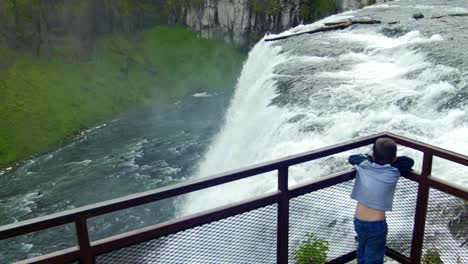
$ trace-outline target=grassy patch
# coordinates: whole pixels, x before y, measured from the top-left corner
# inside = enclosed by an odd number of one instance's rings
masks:
[[[83,129],[94,125],[125,111],[129,111],[136,108],[165,103],[198,90],[209,91],[232,88],[239,74],[244,56],[224,44],[202,39],[180,27],[156,27],[142,32],[132,40],[116,35],[108,36],[99,40],[92,54],[84,59],[78,51],[63,44],[51,47],[52,57],[47,59],[17,54],[13,51],[5,48],[0,49],[0,167],[5,167],[30,155],[61,143],[64,139]],[[6,61],[12,61],[6,66]]]
[[[427,264],[443,264],[439,251],[436,249],[429,249],[423,256],[422,262],[420,263]]]
[[[293,252],[293,256],[296,264],[319,264],[326,263],[327,259],[327,254],[329,249],[327,241],[316,238],[313,234],[309,233],[306,236],[306,240],[302,241],[297,250]]]

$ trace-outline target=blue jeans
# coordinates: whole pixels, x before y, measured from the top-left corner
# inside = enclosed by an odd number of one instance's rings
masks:
[[[386,237],[388,232],[388,228],[387,224],[385,220],[379,221],[363,221],[356,218],[355,217],[354,222],[355,230],[357,234],[356,239],[358,242],[357,256],[358,264],[382,264],[384,257],[385,253]]]

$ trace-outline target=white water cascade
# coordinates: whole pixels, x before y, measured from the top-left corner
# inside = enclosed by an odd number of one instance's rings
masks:
[[[261,41],[251,51],[245,65],[226,116],[225,125],[214,140],[199,167],[198,176],[206,176],[239,168],[334,144],[357,137],[381,131],[390,131],[464,154],[468,148],[467,109],[451,109],[441,112],[437,110],[438,99],[458,89],[442,79],[448,74],[461,74],[457,69],[428,62],[424,53],[412,51],[409,47],[414,44],[444,41],[442,35],[423,36],[419,31],[412,31],[397,38],[390,38],[368,29],[332,33],[320,36],[324,44],[333,41],[345,46],[356,43],[366,46],[363,52],[349,52],[334,58],[325,56],[292,55],[277,46]],[[293,69],[312,65],[318,68],[324,63],[350,64],[347,69],[335,71],[321,71],[305,76],[296,75],[296,79],[305,78],[301,83],[290,89],[308,89],[300,85],[322,82],[331,83],[318,90],[304,94],[309,105],[276,106],[271,100],[278,95],[276,83],[283,75],[274,70],[281,67]],[[245,198],[249,194],[262,192],[276,188],[276,178],[265,179],[254,184],[247,180],[245,184],[233,184],[228,187],[195,195],[183,206],[183,212],[192,212]],[[434,175],[443,174],[448,181],[468,187],[468,178],[464,170],[442,162],[436,165]],[[323,173],[317,166],[294,166],[292,170],[292,185],[304,179],[310,179]],[[398,105],[404,98],[418,98],[410,110],[402,110]],[[399,153],[410,155],[415,153],[404,149]],[[308,125],[318,128],[305,130]],[[327,20],[341,18],[334,15]],[[409,76],[418,72],[416,78]],[[308,27],[318,26],[319,22]],[[413,156],[417,161],[420,156]]]
[[[239,168],[334,144],[361,136],[383,131],[389,131],[458,152],[466,154],[468,149],[468,109],[466,105],[461,107],[442,107],[445,98],[466,88],[466,82],[460,69],[429,60],[428,55],[420,47],[446,41],[443,34],[424,34],[417,30],[411,30],[394,37],[383,34],[376,28],[365,27],[348,30],[300,37],[277,44],[261,41],[251,50],[239,79],[235,94],[227,111],[223,128],[214,139],[199,167],[198,176],[206,176]],[[191,194],[180,206],[180,215],[198,212],[237,201],[276,189],[276,174],[272,173],[232,183]],[[290,185],[317,177],[347,166],[345,160],[349,153],[343,153],[330,160],[290,167]],[[453,183],[468,187],[468,170],[447,162],[436,160],[433,174],[438,175]],[[282,34],[307,30],[321,25],[327,20],[337,20],[352,17],[354,12],[347,12],[307,26],[300,26]],[[416,161],[415,169],[421,170],[420,153],[401,147],[399,154],[412,156]],[[342,47],[339,52],[327,52],[327,46]],[[427,232],[440,233],[442,227],[428,227]],[[457,85],[447,79],[452,76],[459,77],[461,81]],[[449,264],[456,260],[442,254]],[[457,243],[449,234],[445,234],[447,240]],[[354,235],[351,228],[347,238],[351,240]],[[232,238],[232,243],[246,243]],[[328,209],[332,211],[340,211],[338,207]],[[318,200],[313,206],[322,206]],[[461,259],[462,263],[468,263],[468,259]],[[320,52],[322,46],[325,51]]]

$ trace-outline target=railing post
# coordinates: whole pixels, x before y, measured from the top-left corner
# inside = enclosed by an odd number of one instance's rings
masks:
[[[288,167],[283,167],[278,170],[278,189],[281,193],[280,198],[278,205],[277,228],[277,264],[288,264],[288,243],[289,221],[289,206],[288,183]]]
[[[87,225],[86,218],[83,217],[79,217],[75,222],[76,229],[78,240],[80,252],[80,263],[83,264],[93,264],[95,263],[89,239],[88,230]]]
[[[428,203],[429,196],[429,192],[428,177],[430,176],[432,169],[433,154],[429,151],[424,152],[423,160],[423,164],[421,176],[419,183],[414,225],[413,234],[410,257],[413,264],[419,264],[421,259],[422,253],[423,244]]]

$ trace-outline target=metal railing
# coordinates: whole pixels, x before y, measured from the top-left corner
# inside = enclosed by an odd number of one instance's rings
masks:
[[[393,138],[398,144],[423,152],[423,162],[421,174],[415,171],[404,177],[418,184],[416,206],[411,246],[409,257],[388,247],[386,255],[402,263],[420,263],[423,250],[423,244],[430,188],[432,188],[468,201],[468,190],[453,185],[442,180],[431,177],[433,157],[437,157],[463,165],[468,167],[468,156],[459,154],[390,133],[380,133],[351,141],[265,163],[235,171],[210,177],[191,180],[180,184],[136,194],[79,208],[0,227],[0,240],[6,239],[44,230],[70,223],[75,224],[78,246],[22,261],[24,263],[66,263],[79,261],[81,263],[95,263],[97,257],[104,254],[194,228],[271,205],[276,205],[276,243],[276,263],[288,263],[288,258],[292,253],[288,251],[290,211],[290,200],[297,197],[352,180],[355,176],[355,170],[351,169],[296,186],[288,187],[288,167],[372,144],[377,138],[384,137]],[[94,217],[150,203],[250,177],[272,171],[278,171],[277,177],[278,187],[277,191],[240,202],[217,208],[122,234],[91,242],[89,236],[88,220]],[[329,263],[345,263],[356,258],[356,252],[354,248],[349,248],[349,252],[329,261]]]

